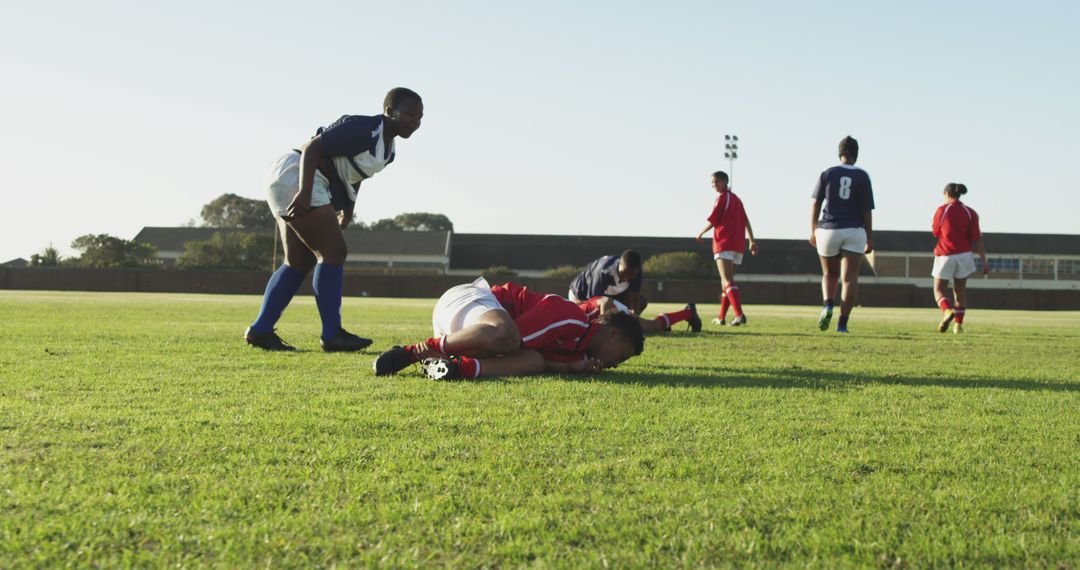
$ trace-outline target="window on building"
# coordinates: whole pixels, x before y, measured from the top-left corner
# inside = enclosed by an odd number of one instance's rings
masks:
[[[1058,259],[1058,272],[1059,276],[1064,275],[1068,275],[1073,276],[1080,275],[1080,259]]]
[[[1054,275],[1054,260],[1050,259],[1025,259],[1023,265],[1023,273],[1026,275]]]
[[[989,268],[991,273],[1018,273],[1020,268],[1020,260],[1017,258],[996,258],[992,257],[988,259]],[[977,266],[981,271],[981,261],[977,261]]]

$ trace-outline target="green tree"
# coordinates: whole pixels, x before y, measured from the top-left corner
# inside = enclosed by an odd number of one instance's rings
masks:
[[[372,223],[362,229],[371,230],[386,230],[399,231],[403,229],[393,218],[384,218]]]
[[[269,269],[272,263],[274,243],[274,236],[269,233],[243,232],[219,232],[213,234],[210,239],[185,243],[185,250],[177,262],[177,267],[181,269]]]
[[[519,274],[507,266],[503,265],[498,265],[496,266],[492,266],[482,271],[481,274],[484,278],[490,281],[495,280],[503,280],[515,277]]]
[[[43,249],[41,253],[34,254],[31,256],[30,265],[32,267],[58,267],[61,263],[62,259],[58,252],[58,250],[50,244],[49,246]]]
[[[238,228],[249,229],[275,229],[275,219],[265,201],[246,198],[229,193],[221,195],[203,206],[201,213],[204,227]]]
[[[541,275],[546,278],[572,279],[578,275],[582,271],[583,267],[572,265],[565,265],[548,269]]]
[[[401,213],[393,219],[401,229],[407,231],[453,231],[453,224],[445,215],[425,212],[417,212],[413,213]]]
[[[645,261],[643,268],[646,276],[651,277],[682,278],[691,279],[711,276],[713,269],[706,258],[698,253],[690,252],[670,252],[651,257]]]
[[[97,268],[127,268],[152,266],[157,264],[155,257],[156,249],[151,245],[119,238],[105,234],[87,234],[77,238],[72,242],[71,247],[82,252],[81,256],[71,260],[71,266]]]

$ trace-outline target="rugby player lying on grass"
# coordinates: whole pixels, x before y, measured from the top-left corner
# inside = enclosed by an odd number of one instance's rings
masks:
[[[612,313],[592,323],[579,306],[557,295],[536,293],[516,283],[491,286],[481,277],[472,283],[453,287],[440,297],[433,312],[433,338],[404,347],[397,346],[381,354],[374,362],[375,375],[395,374],[418,361],[427,376],[435,380],[503,376],[521,376],[552,372],[592,372],[614,367],[643,350],[644,339],[638,317],[624,313]]]

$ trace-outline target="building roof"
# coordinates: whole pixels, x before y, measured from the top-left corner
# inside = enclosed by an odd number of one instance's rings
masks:
[[[21,268],[28,267],[30,262],[26,259],[19,257],[0,264],[0,267],[13,268]]]
[[[444,231],[424,232],[420,231],[344,230],[346,243],[351,254],[374,255],[412,255],[445,256],[449,255],[450,232]],[[229,228],[178,227],[145,227],[135,236],[134,241],[152,245],[160,251],[183,251],[185,242],[209,240],[215,233],[245,233],[252,230]],[[254,230],[260,233],[271,234],[270,230]]]
[[[1061,255],[1080,256],[1080,235],[1054,234],[990,233],[983,233],[983,239],[988,255]],[[930,231],[874,231],[875,248],[883,252],[895,251],[900,252],[932,252],[936,242]]]

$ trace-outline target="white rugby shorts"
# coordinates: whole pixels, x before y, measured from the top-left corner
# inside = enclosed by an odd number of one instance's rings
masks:
[[[974,254],[970,252],[942,256],[935,256],[935,260],[932,272],[933,277],[946,280],[953,279],[965,279],[976,271]]]
[[[271,164],[266,174],[266,183],[268,187],[268,203],[274,215],[281,217],[287,215],[287,208],[299,191],[300,163],[300,154],[291,151],[281,156]],[[311,197],[310,208],[314,208],[332,203],[328,182],[321,173],[316,172]]]
[[[860,254],[864,254],[867,240],[866,228],[859,227],[855,228],[843,228],[833,229],[817,228],[815,232],[817,252],[821,257],[832,257],[839,255],[841,251]]]
[[[436,337],[459,331],[475,323],[484,314],[492,310],[506,311],[491,291],[490,285],[483,277],[479,277],[471,283],[455,286],[446,291],[438,300],[433,311],[432,320],[433,332]]]
[[[730,251],[722,251],[718,253],[714,253],[714,260],[725,260],[732,261],[736,265],[741,265],[742,260],[744,255],[742,252]]]

